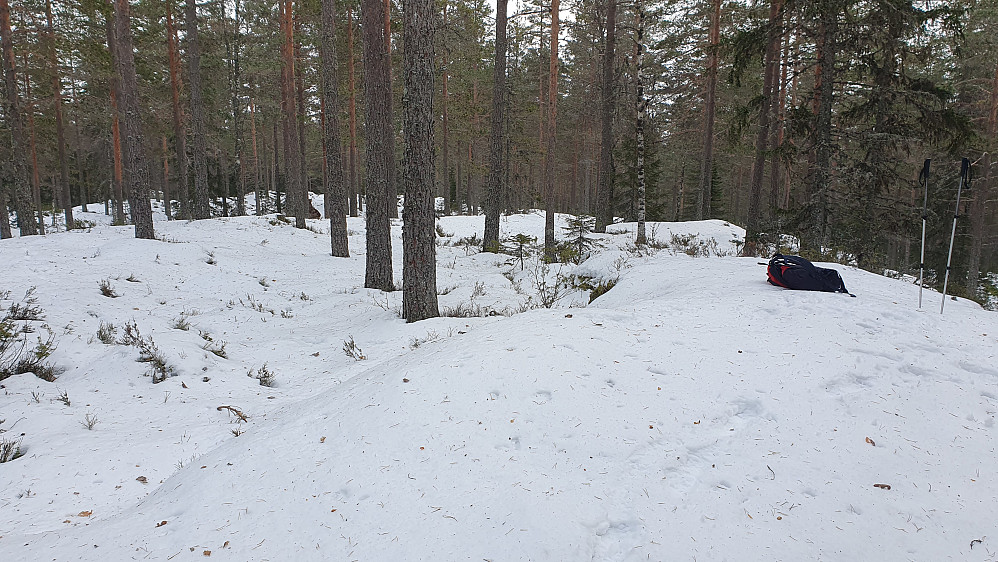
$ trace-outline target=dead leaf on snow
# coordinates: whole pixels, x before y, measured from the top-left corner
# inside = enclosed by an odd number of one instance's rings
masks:
[[[875,443],[871,438],[867,437],[865,438],[865,442],[871,444],[871,446],[875,446]]]
[[[880,488],[886,490],[890,490],[891,488],[891,486],[887,484],[874,484],[874,487]]]
[[[89,511],[82,511],[77,515],[80,517],[90,517],[92,514],[92,510],[87,510]]]
[[[145,484],[148,481],[146,476],[140,476],[136,478],[136,481],[138,481]]]
[[[156,526],[157,528],[165,525],[169,522],[165,520],[162,521],[156,524]]]

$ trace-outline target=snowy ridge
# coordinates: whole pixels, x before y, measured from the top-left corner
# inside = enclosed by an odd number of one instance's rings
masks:
[[[632,234],[604,235],[602,253],[562,272],[620,281],[588,307],[586,293],[568,291],[555,308],[479,318],[439,318],[407,325],[393,312],[401,296],[363,289],[363,222],[350,219],[351,259],[331,259],[326,235],[270,224],[272,217],[243,217],[190,223],[156,222],[163,241],[134,241],[130,228],[99,226],[92,231],[0,242],[5,285],[15,296],[34,285],[59,340],[56,362],[68,369],[54,384],[23,374],[0,382],[0,429],[25,434],[26,456],[0,466],[0,560],[201,560],[320,560],[994,560],[996,551],[995,415],[998,408],[998,317],[961,298],[938,315],[938,293],[927,292],[925,309],[915,310],[918,287],[837,265],[854,297],[786,291],[767,285],[761,259],[727,257],[694,258],[670,250],[638,256],[628,250]],[[442,309],[471,302],[495,311],[523,307],[539,266],[502,265],[507,257],[481,254],[451,244],[437,246]],[[133,347],[89,342],[102,321],[120,326],[131,320],[163,350],[180,375],[153,386]],[[713,237],[726,252],[741,230],[718,221],[657,225],[659,241],[672,232]],[[450,243],[481,230],[481,217],[445,217],[439,222]],[[504,217],[503,234],[543,235],[541,215]],[[262,387],[246,373],[265,364],[276,374],[277,387]],[[225,359],[209,352],[199,330],[227,344]],[[366,359],[356,361],[341,350],[351,335]],[[122,295],[110,300],[96,289],[107,278]],[[79,422],[88,411],[102,420],[89,432]],[[396,268],[401,262],[400,227],[393,228]],[[241,424],[220,405],[232,405],[250,418]],[[185,309],[190,330],[170,328]],[[73,401],[70,407],[53,400],[63,389]]]

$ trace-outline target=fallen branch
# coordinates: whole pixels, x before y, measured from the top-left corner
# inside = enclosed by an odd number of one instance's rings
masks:
[[[240,420],[244,422],[248,422],[248,417],[239,410],[231,406],[226,405],[222,405],[217,407],[217,411],[228,410],[232,413],[236,415]]]

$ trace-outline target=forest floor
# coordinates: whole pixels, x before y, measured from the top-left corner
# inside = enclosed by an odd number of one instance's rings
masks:
[[[761,259],[732,257],[742,229],[719,221],[649,224],[658,249],[635,250],[632,223],[613,225],[592,257],[581,264],[543,266],[534,252],[521,263],[507,255],[484,254],[462,239],[483,231],[483,217],[450,216],[439,219],[437,284],[443,317],[407,325],[399,316],[402,294],[364,289],[364,225],[350,218],[350,259],[329,257],[328,222],[309,220],[310,230],[297,230],[272,216],[155,223],[159,240],[135,240],[131,227],[111,227],[103,214],[77,213],[94,228],[0,242],[0,290],[10,290],[4,309],[32,288],[58,346],[50,358],[61,371],[54,383],[24,373],[0,381],[0,438],[19,441],[23,456],[0,465],[0,560],[385,560],[694,560],[725,561],[878,560],[998,560],[998,474],[995,470],[998,398],[998,316],[965,299],[947,301],[944,315],[932,290],[918,311],[918,286],[835,264],[856,297],[770,287]],[[502,234],[544,237],[542,214],[504,216]],[[396,283],[401,281],[401,222],[392,222]],[[138,362],[142,348],[173,376],[153,385],[154,362]],[[588,285],[617,284],[590,304]],[[29,342],[47,331],[36,321]]]

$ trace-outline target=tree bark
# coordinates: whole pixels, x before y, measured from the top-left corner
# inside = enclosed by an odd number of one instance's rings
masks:
[[[174,136],[175,155],[178,175],[177,180],[177,195],[180,207],[179,211],[182,218],[190,221],[191,215],[188,173],[188,162],[186,150],[186,133],[183,122],[183,117],[179,94],[181,86],[179,57],[177,50],[177,32],[173,21],[172,8],[173,0],[166,0],[166,22],[167,44],[172,100],[172,120]]]
[[[357,163],[358,157],[357,144],[355,64],[353,10],[348,10],[348,32],[347,37],[349,85],[349,157],[349,212],[351,217],[358,217],[359,188],[357,174]]]
[[[442,98],[441,102],[442,110],[442,188],[441,194],[444,200],[444,213],[448,215],[451,213],[449,145],[449,112],[448,103],[449,93],[448,89],[450,52],[445,39],[443,43],[442,86]],[[446,30],[448,23],[447,0],[444,0],[443,13],[443,26]],[[496,19],[497,33],[498,38],[500,13],[497,5]],[[501,18],[505,19],[505,12]],[[501,24],[505,27],[505,21]]]
[[[435,183],[434,162],[434,124],[433,101],[434,75],[434,31],[437,25],[433,0],[405,0],[403,4],[405,89],[404,110],[405,164],[405,203],[403,213],[403,315],[408,323],[439,316],[436,288],[434,188]]]
[[[613,144],[613,116],[616,103],[615,88],[615,72],[616,14],[617,4],[616,0],[607,0],[604,46],[602,61],[601,106],[600,111],[601,135],[598,161],[595,232],[605,233],[607,226],[613,222],[613,210],[612,206],[614,181]]]
[[[325,146],[325,187],[326,207],[330,228],[331,254],[336,257],[349,257],[348,239],[346,217],[347,213],[340,146],[339,106],[338,95],[336,48],[336,31],[335,0],[322,0],[321,52],[322,64],[322,95],[324,114],[323,122]]]
[[[48,37],[50,43],[48,52],[52,75],[53,99],[53,108],[55,115],[58,154],[60,169],[58,194],[60,202],[64,209],[66,226],[67,230],[72,229],[74,224],[72,200],[69,183],[69,175],[62,107],[62,87],[59,73],[56,43],[51,6],[51,0],[46,0],[46,14]]]
[[[296,111],[295,94],[293,22],[293,9],[292,0],[280,0],[283,11],[281,20],[283,33],[282,66],[282,111],[284,166],[284,182],[287,199],[285,213],[295,215],[295,227],[306,228],[307,207],[302,180],[302,156]]]
[[[716,98],[716,90],[719,58],[718,53],[719,45],[721,0],[711,0],[711,17],[706,69],[706,88],[704,104],[704,116],[703,147],[696,219],[702,220],[711,218],[711,208],[713,169],[713,144]]]
[[[388,188],[386,202],[389,219],[399,218],[398,205],[398,190],[395,132],[392,118],[394,114],[393,105],[393,89],[391,37],[391,24],[390,15],[391,0],[383,0],[384,18],[384,50],[386,59],[385,72],[385,79],[387,95],[387,112],[389,116],[390,133],[387,139],[386,149],[390,158],[388,162]]]
[[[233,119],[234,149],[237,166],[236,197],[236,207],[235,212],[237,216],[245,216],[244,200],[245,194],[242,124],[242,104],[240,100],[241,77],[240,58],[240,0],[233,0],[234,8],[234,29],[231,35],[231,44],[228,48],[231,62],[230,84],[231,108]]]
[[[367,194],[366,215],[366,258],[365,287],[387,291],[393,290],[389,205],[394,198],[394,188],[391,183],[390,168],[394,161],[389,58],[385,48],[385,35],[384,6],[382,0],[361,0],[364,39],[363,52],[365,95],[365,128],[367,140],[366,156],[366,190]]]
[[[489,139],[490,143],[490,165],[487,181],[485,206],[484,252],[498,252],[500,245],[500,220],[501,204],[506,187],[503,181],[505,172],[504,153],[506,142],[505,126],[506,114],[506,56],[508,45],[506,32],[507,22],[507,0],[497,0],[496,15],[496,34],[495,47],[493,97]]]
[[[34,205],[37,215],[38,233],[44,235],[45,233],[44,215],[42,203],[40,180],[40,170],[38,162],[37,153],[36,133],[34,117],[34,109],[32,99],[29,77],[26,72],[24,77],[25,87],[25,98],[27,105],[29,144],[32,172],[31,176]],[[25,56],[25,68],[27,68],[27,56]]]
[[[206,120],[200,73],[200,47],[196,0],[186,0],[187,51],[189,66],[190,99],[192,123],[192,145],[194,177],[194,195],[191,215],[194,220],[208,219],[211,215],[207,174],[207,143]]]
[[[300,191],[299,195],[302,206],[302,213],[296,215],[296,228],[306,228],[305,219],[309,217],[311,206],[309,192],[307,149],[305,130],[306,121],[305,108],[303,64],[301,53],[301,4],[299,0],[296,10],[289,6],[291,22],[291,28],[293,32],[293,63],[295,106],[295,129],[299,150]]]
[[[258,145],[256,127],[256,111],[254,99],[250,97],[250,111],[251,139],[253,155],[254,182],[255,202],[255,213],[258,217],[263,214],[263,207],[264,197],[262,192]]]
[[[776,71],[774,63],[778,58],[780,20],[782,9],[782,0],[771,0],[770,7],[769,23],[762,95],[763,99],[760,105],[759,122],[755,151],[755,160],[750,188],[750,198],[743,254],[747,256],[756,255],[760,241],[761,215],[761,194],[770,128],[770,115],[772,108],[773,87]]]
[[[121,102],[119,106],[119,119],[122,131],[124,172],[124,190],[127,194],[136,238],[145,239],[154,239],[152,212],[149,193],[150,177],[149,163],[146,154],[134,59],[132,36],[130,27],[129,0],[115,0],[115,31],[117,47],[116,58],[121,90]]]
[[[639,2],[637,6],[637,28],[636,32],[637,54],[635,62],[636,70],[636,153],[637,190],[636,211],[636,238],[635,242],[638,246],[647,244],[645,222],[646,207],[645,162],[645,144],[644,125],[646,118],[647,103],[644,92],[644,69],[643,65],[644,53],[645,13],[643,7]]]
[[[80,132],[79,101],[77,94],[76,85],[75,81],[71,81],[71,99],[73,106],[77,108],[77,114],[75,126],[73,128],[75,140],[75,154],[77,167],[79,187],[79,195],[81,203],[81,212],[88,212],[87,202],[89,197],[86,178],[86,172],[85,159]],[[69,72],[75,74],[72,64]]]
[[[17,92],[17,85],[8,0],[0,0],[0,49],[2,53],[5,88],[5,109],[4,113],[11,136],[11,155],[10,153],[12,181],[11,197],[14,209],[17,214],[17,221],[21,236],[38,234],[38,229],[32,208],[27,166],[25,161],[26,149],[23,124]],[[0,201],[5,210],[2,214],[6,215],[6,201]]]
[[[555,167],[557,100],[557,83],[559,68],[558,61],[559,31],[559,0],[552,0],[551,10],[550,55],[548,86],[548,116],[546,138],[545,167],[545,232],[544,236],[545,258],[548,262],[554,261],[556,248],[554,199],[555,195]]]
[[[163,170],[163,176],[162,180],[163,188],[163,206],[165,214],[167,220],[172,220],[172,213],[171,194],[169,188],[169,153],[168,142],[165,134],[162,138]]]

